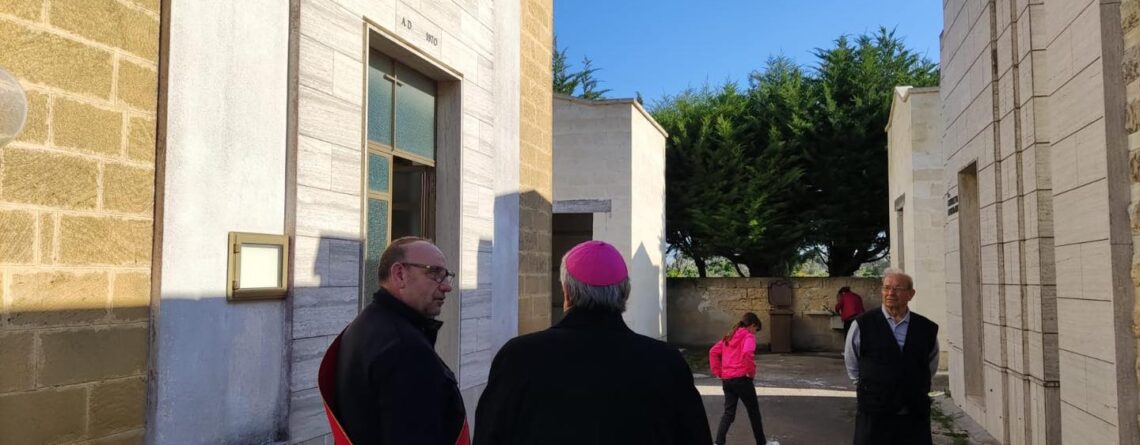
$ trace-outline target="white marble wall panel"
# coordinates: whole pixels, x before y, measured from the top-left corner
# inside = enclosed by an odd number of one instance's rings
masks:
[[[297,192],[297,235],[315,237],[334,237],[346,239],[360,239],[360,232],[361,204],[359,195],[355,195],[340,193],[303,186],[299,186]]]
[[[295,392],[316,387],[318,369],[325,352],[335,338],[335,335],[328,335],[294,340],[292,348],[292,363],[290,389]]]
[[[1026,332],[1016,327],[1005,326],[1003,330],[1005,334],[1005,350],[1008,358],[1005,364],[1008,370],[1019,375],[1018,380],[1020,380],[1020,374],[1027,373],[1025,358],[1025,343],[1023,343]]]
[[[1118,442],[1118,430],[1116,426],[1087,412],[1083,411],[1069,403],[1062,396],[1061,411],[1061,444],[1110,444]]]
[[[1004,285],[1005,291],[1004,295],[1005,307],[1005,316],[1003,317],[1005,326],[1020,329],[1024,328],[1023,324],[1024,309],[1023,304],[1025,297],[1023,290],[1024,286],[1017,284],[1015,279],[1011,284]]]
[[[328,421],[324,412],[319,390],[314,388],[293,392],[290,397],[290,413],[288,421],[288,432],[292,443],[296,443],[329,433]]]
[[[1100,419],[1107,423],[1115,425],[1116,421],[1117,402],[1116,373],[1115,366],[1111,363],[1061,349],[1060,362],[1065,371],[1064,382],[1060,389],[1062,399],[1068,404]]]
[[[999,367],[987,362],[984,366],[984,377],[985,391],[983,399],[985,404],[984,426],[988,432],[995,437],[1004,437],[1005,432],[1008,427],[1003,396],[1005,381],[1004,374]]]
[[[1061,349],[1094,358],[1111,363],[1115,359],[1113,314],[1112,302],[1104,301],[1080,300],[1064,298],[1058,298],[1058,328],[1060,333],[1059,344]]]
[[[396,21],[395,28],[391,30],[398,36],[409,42],[421,43],[425,41],[429,35],[438,38],[443,38],[442,28],[422,14],[424,10],[418,2],[412,2],[414,6],[405,1],[396,1]],[[419,50],[434,58],[438,59],[442,58],[442,50],[443,42],[437,45],[427,44],[418,45]]]
[[[356,316],[359,300],[359,289],[355,287],[320,287],[316,288],[295,288],[294,300],[293,338],[297,339],[338,334]]]
[[[299,108],[310,112],[300,114],[298,121],[299,131],[302,136],[308,136],[343,147],[360,147],[362,131],[361,124],[360,107],[338,99],[305,86],[300,86]]]
[[[1058,246],[1107,240],[1109,236],[1109,220],[1107,186],[1106,180],[1101,180],[1054,196],[1055,228],[1055,238]]]

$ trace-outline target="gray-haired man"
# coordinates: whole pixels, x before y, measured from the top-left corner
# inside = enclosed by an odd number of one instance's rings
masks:
[[[664,343],[635,333],[627,327],[621,316],[630,292],[628,273],[623,257],[610,245],[599,241],[590,241],[574,247],[562,258],[561,278],[566,314],[562,321],[548,330],[515,338],[503,346],[493,361],[487,386],[479,402],[476,414],[475,443],[480,445],[519,444],[710,444],[711,436],[701,398],[694,386],[691,371],[678,352]]]
[[[923,445],[932,443],[930,419],[930,397],[931,380],[937,369],[939,352],[937,338],[938,325],[926,318],[909,310],[908,304],[915,295],[912,278],[898,269],[887,269],[882,282],[882,308],[866,311],[855,319],[847,336],[844,356],[849,376],[857,385],[857,409],[854,445]]]

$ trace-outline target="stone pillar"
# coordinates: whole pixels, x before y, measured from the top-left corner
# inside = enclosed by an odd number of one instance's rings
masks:
[[[158,0],[99,0],[81,1],[7,0],[0,3],[0,65],[19,79],[29,96],[29,116],[26,128],[18,139],[0,151],[0,443],[51,443],[88,440],[139,442],[143,435],[150,315],[151,277],[160,6]]]
[[[1140,291],[1140,256],[1135,247],[1140,238],[1140,0],[1123,0],[1120,4],[1123,40],[1122,81],[1125,86],[1127,105],[1126,109],[1125,130],[1128,135],[1128,143],[1131,187],[1130,194],[1130,231],[1133,248],[1131,260],[1131,277],[1134,294]],[[1133,341],[1137,342],[1140,350],[1140,304],[1133,304],[1131,332]],[[1140,360],[1135,367],[1140,378]],[[1136,382],[1136,386],[1140,386],[1140,382]]]
[[[553,49],[553,0],[522,0],[521,17],[521,48],[520,61],[521,77],[520,136],[519,283],[518,330],[520,334],[544,329],[551,324],[551,276],[552,262],[561,261],[551,257],[552,171],[552,124],[553,108],[551,60]]]

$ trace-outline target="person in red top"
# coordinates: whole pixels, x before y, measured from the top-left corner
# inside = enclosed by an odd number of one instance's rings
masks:
[[[849,287],[845,286],[840,288],[837,294],[837,303],[835,307],[835,312],[839,313],[844,325],[843,330],[844,335],[846,336],[854,319],[865,311],[861,296],[851,291]]]
[[[725,398],[724,410],[715,439],[715,444],[725,445],[727,432],[735,417],[738,398],[743,403],[748,413],[756,443],[762,445],[767,443],[762,423],[757,396],[753,382],[756,371],[754,356],[755,348],[755,333],[761,329],[761,323],[756,314],[748,311],[726,336],[709,350],[710,369],[713,375],[721,379]]]

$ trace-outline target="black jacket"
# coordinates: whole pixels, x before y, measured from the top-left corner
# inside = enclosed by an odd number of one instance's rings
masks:
[[[380,444],[429,444],[454,445],[466,415],[455,376],[434,351],[434,345],[441,322],[420,315],[382,288],[343,333],[338,359],[335,412],[350,439],[357,445]]]
[[[928,395],[931,387],[930,356],[936,346],[938,325],[928,319],[911,311],[906,340],[901,351],[881,309],[870,310],[856,318],[860,335],[859,374],[857,393],[858,410],[870,414],[894,414],[904,409],[919,416],[929,414],[930,402]]]
[[[562,321],[550,329],[516,338],[505,344],[493,360],[488,382],[477,407],[474,444],[479,445],[522,444],[558,445],[649,444],[711,444],[711,437],[702,401],[694,385],[691,372],[678,351],[659,341],[635,333],[626,326],[619,313],[576,308],[569,310]]]

